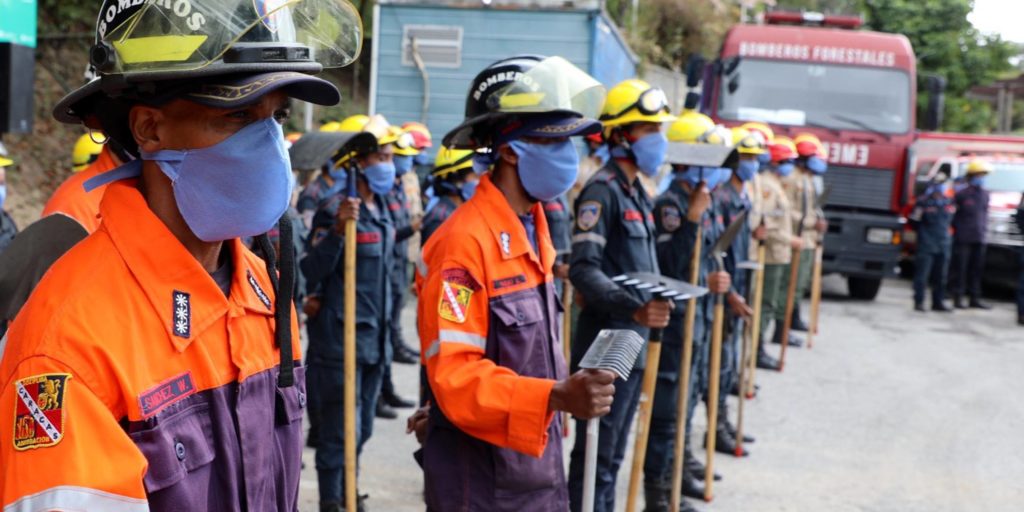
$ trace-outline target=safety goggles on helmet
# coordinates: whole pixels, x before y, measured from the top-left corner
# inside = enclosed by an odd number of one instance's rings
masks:
[[[670,109],[667,97],[663,91],[659,88],[650,88],[640,94],[636,102],[631,104],[614,114],[610,113],[601,116],[601,120],[615,119],[620,117],[635,108],[642,114],[646,116],[655,115],[661,113],[670,113]]]
[[[101,74],[189,71],[217,64],[269,64],[293,62],[317,63],[326,68],[345,66],[355,60],[361,50],[362,28],[360,16],[351,3],[344,0],[193,0],[172,2],[148,1],[132,13],[130,2],[106,2],[100,14],[97,43],[91,53],[91,62]]]
[[[545,59],[538,63],[521,77],[488,98],[488,107],[493,111],[507,113],[548,113],[560,111],[570,112],[588,118],[597,118],[604,103],[605,89],[598,81],[563,58],[556,56]]]

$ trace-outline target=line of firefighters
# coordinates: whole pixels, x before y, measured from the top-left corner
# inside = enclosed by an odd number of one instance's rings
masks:
[[[354,437],[358,453],[372,435],[374,417],[395,418],[394,408],[415,405],[395,392],[390,362],[423,362],[420,407],[408,422],[423,447],[415,456],[424,469],[427,510],[581,510],[585,492],[594,495],[594,510],[613,511],[617,479],[636,412],[641,409],[627,509],[635,511],[641,478],[647,511],[694,510],[683,498],[710,499],[715,475],[711,453],[701,463],[691,450],[690,424],[699,401],[708,405],[711,451],[745,457],[753,438],[742,431],[742,399],[738,423],[731,420],[726,396],[754,397],[754,367],[782,371],[787,348],[804,344],[792,331],[816,331],[816,298],[810,328],[801,315],[801,297],[820,297],[821,243],[826,224],[819,206],[827,164],[824,147],[814,135],[777,136],[762,122],[729,129],[692,110],[673,115],[663,92],[638,79],[626,80],[606,93],[592,78],[558,57],[517,56],[494,63],[476,76],[467,99],[466,121],[447,135],[432,165],[423,157],[432,146],[430,131],[418,122],[393,127],[381,116],[356,116],[321,127],[320,133],[371,134],[375,144],[366,148],[347,143],[335,151],[299,195],[291,212],[300,270],[294,298],[306,315],[309,343],[305,358],[311,427],[308,444],[315,447],[321,511],[345,510],[346,478],[346,437]],[[44,213],[61,213],[77,222],[64,237],[71,245],[97,229],[103,185],[82,193],[83,183],[130,160],[117,143],[91,144],[82,139],[75,158],[88,164],[56,193]],[[630,329],[645,337],[665,328],[660,357],[641,357],[627,380],[576,366],[600,330]],[[712,293],[688,303],[665,302],[642,290],[622,286],[611,278],[631,271],[660,274],[707,288]],[[596,488],[583,489],[584,420],[601,416]],[[415,280],[420,351],[406,345],[400,321],[406,291]],[[428,169],[424,218],[415,217],[406,174],[418,168]],[[726,157],[712,164],[672,156],[674,147],[723,147]],[[561,437],[569,432],[561,411],[578,419],[568,476],[564,475]],[[344,333],[347,323],[355,330],[355,376],[346,382]],[[719,266],[713,246],[736,219],[743,225]],[[355,382],[354,428],[346,428],[345,390]],[[345,247],[355,244],[354,274],[346,274]],[[421,234],[422,252],[411,263],[408,244]],[[711,349],[716,324],[725,327],[720,351]],[[581,160],[572,136],[583,136],[589,155]],[[782,346],[779,359],[768,354],[767,340]],[[725,319],[715,309],[716,296],[729,305]],[[269,234],[277,252],[282,241],[276,229]],[[39,277],[56,258],[39,260]],[[365,494],[356,506],[366,510]]]
[[[357,446],[361,449],[372,434],[374,413],[387,406],[410,404],[395,393],[388,366],[392,358],[414,353],[405,343],[398,319],[409,280],[408,242],[417,230],[422,234],[422,254],[416,261],[417,317],[424,370],[422,408],[408,421],[424,447],[415,457],[424,467],[428,510],[475,510],[499,500],[498,510],[581,510],[585,419],[593,414],[579,413],[568,478],[562,474],[561,435],[566,432],[556,409],[576,413],[572,408],[555,408],[558,383],[539,391],[510,377],[563,380],[567,385],[596,386],[599,381],[566,379],[565,356],[573,369],[601,329],[630,329],[649,337],[651,329],[666,328],[659,362],[644,370],[643,357],[628,380],[615,380],[614,398],[602,412],[595,510],[614,510],[615,484],[638,405],[649,401],[646,448],[634,456],[641,461],[646,510],[693,509],[672,492],[674,445],[678,437],[686,440],[677,488],[686,498],[711,499],[710,479],[705,489],[705,465],[690,450],[689,435],[677,435],[677,417],[681,417],[687,434],[698,402],[715,412],[713,451],[739,457],[749,454],[744,445],[754,440],[732,421],[725,396],[754,396],[753,367],[782,371],[787,346],[802,346],[792,331],[808,331],[799,303],[820,275],[821,243],[826,224],[819,207],[822,175],[827,171],[824,146],[812,135],[776,136],[768,126],[754,122],[730,130],[691,110],[675,117],[661,91],[640,80],[628,80],[611,89],[601,103],[599,123],[550,113],[505,114],[496,109],[494,96],[515,85],[545,60],[524,56],[501,60],[480,73],[470,91],[485,91],[467,99],[467,122],[446,136],[446,145],[438,150],[423,199],[428,207],[422,222],[411,216],[403,175],[424,162],[419,156],[432,145],[423,125],[388,126],[381,117],[354,116],[321,131],[370,132],[377,138],[377,151],[359,155],[343,147],[299,196],[298,215],[310,224],[301,268],[308,283],[305,307],[310,344],[306,356],[322,510],[336,510],[343,506],[344,452],[342,345],[344,282],[340,261],[345,246],[344,225],[355,220],[356,226]],[[610,278],[626,272],[654,272],[709,288],[712,293],[690,304],[672,304],[615,283]],[[671,162],[669,173],[662,172],[671,145],[708,145],[735,149],[719,166]],[[514,162],[528,200],[524,209],[504,218],[498,203],[511,202],[497,181],[507,180],[502,163]],[[715,295],[724,296],[728,309],[720,357],[711,358]],[[743,228],[718,269],[712,249],[727,226],[742,215]],[[562,321],[573,324],[571,349],[560,348],[558,310],[563,304],[573,304]],[[347,191],[348,158],[367,176],[367,186]],[[581,161],[567,135],[584,135],[589,157]],[[657,373],[654,389],[641,390],[644,371]],[[767,353],[767,339],[782,346],[780,360]],[[631,486],[628,509],[633,510],[638,484]],[[531,416],[529,401],[536,399],[542,410]],[[684,369],[684,346],[692,347]]]

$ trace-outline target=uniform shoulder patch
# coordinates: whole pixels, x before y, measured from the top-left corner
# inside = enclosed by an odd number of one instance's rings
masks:
[[[462,323],[466,321],[471,298],[474,293],[480,289],[480,285],[466,269],[449,269],[442,271],[442,288],[439,301],[438,312],[440,317],[451,322]]]
[[[16,381],[15,406],[13,437],[14,448],[19,451],[54,446],[63,439],[65,424],[65,399],[71,375],[64,373],[54,373],[33,376]]]
[[[602,203],[595,201],[587,201],[578,206],[577,225],[581,230],[586,231],[594,228],[598,223],[600,219],[602,208]]]
[[[677,230],[681,227],[682,221],[680,210],[675,206],[668,205],[661,208],[661,223],[664,229],[669,232],[673,232]]]

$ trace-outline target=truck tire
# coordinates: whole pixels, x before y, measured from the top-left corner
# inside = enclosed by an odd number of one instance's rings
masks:
[[[869,301],[873,301],[877,296],[881,287],[882,282],[882,278],[872,278],[848,276],[848,287],[850,296],[855,299]]]

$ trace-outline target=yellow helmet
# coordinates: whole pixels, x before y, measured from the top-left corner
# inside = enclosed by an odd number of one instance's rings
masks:
[[[617,127],[639,122],[646,122],[661,123],[674,121],[676,117],[671,114],[667,98],[662,90],[652,86],[646,82],[638,79],[629,79],[618,84],[609,91],[601,114],[599,119],[603,124],[605,128]]]
[[[8,166],[13,165],[14,161],[3,156],[0,156],[0,168],[3,168]]]
[[[463,150],[451,149],[442,145],[439,149],[436,156],[434,167],[430,174],[436,178],[443,179],[463,169],[472,169],[473,165],[473,157],[476,151],[470,150]]]
[[[982,174],[988,174],[994,171],[993,165],[987,160],[975,158],[970,161],[966,170],[967,175]]]
[[[731,129],[732,142],[739,154],[760,155],[766,153],[767,144],[759,133],[754,133],[742,127],[735,127]]]
[[[394,137],[395,140],[391,142],[394,146],[394,154],[401,156],[417,156],[420,152],[415,146],[415,141],[413,135],[406,130],[395,126],[390,126],[388,130],[389,132],[389,137]]]
[[[420,122],[407,122],[402,125],[402,129],[409,133],[413,136],[415,147],[421,150],[427,148],[432,147],[432,136],[428,128]]]
[[[715,132],[715,124],[710,117],[692,110],[687,110],[680,115],[669,127],[666,135],[669,142],[678,142],[694,144],[699,143],[719,143],[719,140],[713,141],[708,140]]]
[[[366,126],[370,123],[370,117],[362,114],[356,114],[348,117],[339,123],[336,131],[349,132],[360,132],[366,130]]]
[[[79,172],[84,170],[97,160],[104,146],[98,143],[93,140],[91,134],[87,133],[79,137],[75,144],[72,157],[73,169],[74,172]]]
[[[774,143],[774,132],[767,124],[759,122],[749,122],[742,125],[741,128],[747,129],[749,131],[755,133],[760,133],[765,140],[765,144],[769,146]]]
[[[341,123],[336,121],[332,121],[323,124],[319,129],[320,132],[336,132],[340,131]]]

